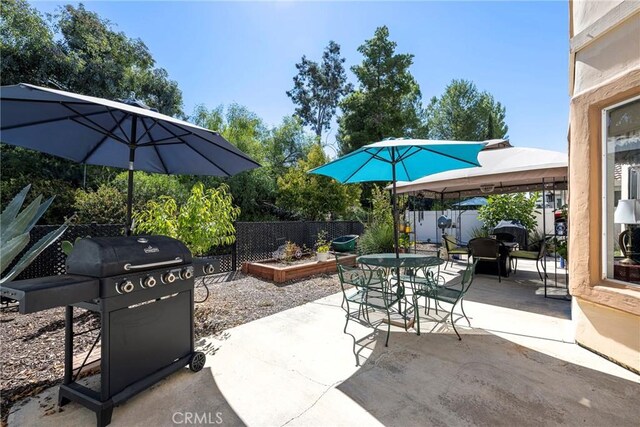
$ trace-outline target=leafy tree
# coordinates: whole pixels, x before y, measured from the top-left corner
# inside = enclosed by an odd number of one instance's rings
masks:
[[[205,255],[213,246],[226,245],[232,244],[235,240],[235,231],[234,222],[238,217],[240,209],[233,205],[233,200],[226,185],[222,185],[217,188],[211,188],[205,189],[204,183],[198,183],[192,187],[189,197],[184,204],[179,204],[172,197],[163,196],[157,201],[150,201],[145,210],[135,215],[136,223],[136,232],[167,235],[181,240],[195,255]]]
[[[339,127],[337,138],[342,153],[346,154],[366,144],[381,140],[387,137],[422,137],[426,135],[426,130],[423,125],[424,114],[419,86],[409,70],[413,62],[413,55],[396,53],[396,43],[390,40],[388,28],[384,26],[376,29],[374,36],[357,49],[363,56],[362,63],[351,68],[359,82],[358,89],[344,98],[340,104],[343,115],[338,119]]]
[[[0,17],[0,77],[3,85],[14,84],[21,82],[43,85],[49,85],[57,78],[62,76],[69,71],[69,62],[65,52],[54,40],[54,33],[36,9],[30,6],[26,0],[2,0],[0,5],[2,10]]]
[[[306,159],[299,160],[296,166],[289,169],[286,174],[278,179],[278,196],[277,203],[280,207],[297,213],[303,218],[313,220],[324,220],[328,214],[339,217],[351,216],[359,206],[360,188],[356,185],[343,185],[329,177],[307,173],[312,169],[326,163],[328,159],[321,146],[317,144],[313,144]]]
[[[289,167],[293,166],[300,160],[306,157],[313,142],[313,138],[304,130],[301,118],[288,116],[290,117],[284,117],[280,125],[272,129],[266,143],[265,162],[265,166],[270,169],[270,173],[275,182],[278,176],[283,175]]]
[[[512,194],[492,195],[487,198],[488,204],[479,208],[478,213],[478,219],[484,223],[484,228],[488,230],[492,229],[502,220],[518,220],[530,233],[536,229],[537,224],[535,214],[535,205],[538,197],[538,193],[534,193],[528,197],[523,193]]]
[[[429,136],[434,139],[455,140],[471,140],[480,141],[490,139],[506,138],[508,129],[505,120],[506,111],[504,106],[494,100],[493,96],[485,91],[479,92],[474,83],[467,80],[453,80],[446,88],[444,94],[439,98],[433,97],[427,109],[427,124],[429,131]]]
[[[267,148],[266,141],[269,137],[269,131],[260,118],[243,106],[233,104],[225,109],[222,105],[214,109],[209,109],[201,105],[196,108],[191,118],[195,124],[218,132],[229,141],[261,164],[265,164]],[[276,186],[267,168],[260,168],[249,171],[243,172],[225,180],[235,198],[235,203],[240,207],[241,213],[240,220],[244,221],[264,219],[266,215],[265,210],[265,203],[274,203],[276,198],[275,194]],[[197,177],[182,177],[183,182],[192,182],[197,179],[202,181],[208,186],[218,186],[223,179],[212,177],[207,178]]]
[[[294,88],[286,93],[296,105],[296,115],[302,119],[304,124],[310,126],[319,142],[323,132],[329,129],[331,120],[336,111],[339,101],[352,90],[352,86],[348,83],[344,65],[345,59],[340,56],[340,47],[335,41],[330,41],[323,54],[321,63],[310,60],[303,55],[301,62],[296,64],[298,73],[294,78]]]

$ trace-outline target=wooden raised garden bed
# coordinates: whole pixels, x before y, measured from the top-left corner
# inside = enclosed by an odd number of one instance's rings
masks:
[[[332,273],[337,271],[336,262],[335,257],[324,261],[311,260],[308,262],[291,265],[287,265],[274,259],[257,262],[244,262],[242,266],[243,273],[252,275],[278,283],[282,283],[294,279],[298,279],[323,273]],[[347,255],[339,257],[341,265],[355,266],[357,255]]]

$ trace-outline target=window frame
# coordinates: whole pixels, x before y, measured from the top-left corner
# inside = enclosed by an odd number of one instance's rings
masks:
[[[608,277],[609,273],[608,268],[608,229],[606,221],[609,219],[607,215],[607,204],[608,200],[607,193],[607,144],[608,122],[608,113],[612,110],[630,103],[640,100],[640,96],[633,96],[624,100],[601,109],[601,132],[600,136],[601,144],[601,161],[600,168],[601,190],[601,217],[600,224],[602,233],[601,250],[601,279],[607,281],[622,285],[640,287],[638,284]],[[610,275],[613,276],[613,270]]]

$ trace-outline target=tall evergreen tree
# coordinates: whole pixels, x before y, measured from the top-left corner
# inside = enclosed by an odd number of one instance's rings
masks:
[[[373,37],[357,49],[363,56],[362,63],[351,68],[360,83],[357,90],[344,98],[340,105],[343,114],[339,119],[339,128],[337,138],[342,154],[346,154],[364,145],[389,137],[425,137],[424,116],[419,85],[411,74],[409,69],[413,62],[413,54],[396,54],[397,44],[389,39],[389,31],[385,25],[376,29]]]
[[[457,140],[480,140],[507,138],[508,127],[505,122],[506,110],[500,102],[496,102],[491,94],[485,91],[480,92],[472,81],[464,80],[453,80],[446,88],[444,94],[439,98],[433,97],[427,109],[427,124],[429,131],[429,137],[434,139]]]
[[[348,82],[344,66],[345,59],[340,56],[340,47],[335,41],[330,41],[323,54],[321,63],[310,60],[303,56],[301,62],[295,65],[299,73],[294,77],[294,88],[286,93],[296,105],[296,115],[303,121],[304,125],[310,126],[319,142],[323,132],[329,129],[331,120],[335,113],[339,100],[353,89]]]

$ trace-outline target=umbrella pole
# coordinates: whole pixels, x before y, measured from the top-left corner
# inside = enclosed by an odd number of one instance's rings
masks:
[[[392,150],[392,207],[393,215],[394,237],[395,249],[396,259],[400,258],[399,257],[399,239],[397,219],[396,184],[396,166],[394,153]]]
[[[137,118],[134,114],[132,118],[129,159],[128,172],[128,182],[127,203],[126,226],[126,235],[129,236],[132,234],[132,211],[133,197],[134,175],[135,146],[137,131]]]

